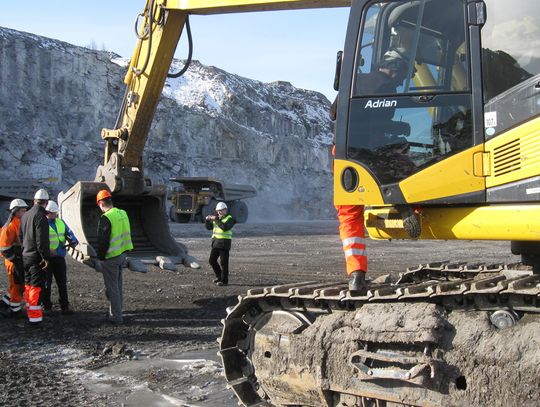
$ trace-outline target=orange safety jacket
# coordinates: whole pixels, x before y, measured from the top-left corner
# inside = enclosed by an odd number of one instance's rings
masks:
[[[347,275],[351,275],[354,271],[360,271],[367,272],[367,261],[365,241],[364,222],[364,205],[335,205],[338,215],[340,238],[342,242],[346,263],[346,269]],[[335,156],[335,144],[332,149],[332,156]]]
[[[19,236],[20,218],[13,216],[9,223],[0,229],[0,253],[5,259],[5,266],[7,271],[9,287],[7,293],[3,296],[3,301],[11,307],[12,311],[18,311],[21,309],[23,286],[23,274],[21,257],[22,255],[22,249],[20,243]],[[19,260],[16,265],[16,259]]]
[[[9,223],[1,228],[0,233],[0,254],[4,257],[7,265],[7,261],[13,261],[16,256],[21,256],[22,254],[21,244],[19,238],[20,218],[14,216]]]

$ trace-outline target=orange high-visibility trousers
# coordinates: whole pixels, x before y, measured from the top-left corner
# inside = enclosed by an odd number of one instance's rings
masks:
[[[40,299],[41,287],[37,286],[25,285],[25,290],[24,295],[26,302],[26,309],[28,318],[30,322],[35,323],[41,322],[43,319],[43,315],[42,308],[39,302]]]
[[[367,272],[367,262],[366,249],[364,237],[364,205],[335,205],[338,214],[340,238],[342,242],[346,263],[346,269],[347,275],[351,275],[354,271],[360,271]]]
[[[8,290],[9,294],[9,304],[12,311],[16,312],[22,310],[22,305],[24,286],[20,284],[15,283],[15,264],[7,259],[5,261],[5,265],[7,272],[8,282],[9,286]]]

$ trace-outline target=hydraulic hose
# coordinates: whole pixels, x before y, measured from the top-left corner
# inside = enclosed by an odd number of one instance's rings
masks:
[[[149,12],[148,21],[148,26],[144,30],[142,34],[143,35],[139,35],[137,27],[138,18],[140,14],[137,17],[135,24],[135,30],[137,38],[142,41],[148,38],[148,47],[145,62],[142,68],[140,69],[133,67],[133,71],[136,76],[140,76],[143,72],[144,73],[148,65],[150,58],[152,46],[152,26],[154,22],[154,1],[156,0],[151,0],[149,7],[148,14]]]
[[[169,78],[177,78],[181,76],[186,72],[190,65],[192,60],[193,48],[193,42],[192,37],[189,20],[189,14],[186,18],[186,22],[185,22],[188,41],[188,56],[186,62],[184,66],[179,72],[175,73],[170,73],[166,76]]]

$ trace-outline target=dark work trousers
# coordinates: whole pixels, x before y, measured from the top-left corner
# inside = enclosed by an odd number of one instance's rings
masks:
[[[51,298],[52,284],[53,276],[58,288],[59,300],[60,306],[62,310],[68,309],[69,305],[67,289],[67,285],[66,262],[64,257],[51,257],[48,265],[45,285],[42,294],[42,303],[45,309],[50,309],[52,305]]]
[[[229,266],[229,251],[231,250],[226,249],[212,248],[210,253],[209,262],[217,278],[223,283],[228,284]],[[218,257],[220,260],[221,268],[218,262]]]

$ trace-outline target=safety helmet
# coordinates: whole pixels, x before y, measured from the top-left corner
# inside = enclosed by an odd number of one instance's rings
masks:
[[[35,193],[34,198],[36,200],[49,200],[49,195],[45,189],[40,189]]]
[[[386,68],[397,71],[403,71],[407,68],[408,62],[408,58],[406,54],[406,50],[403,48],[392,48],[383,55],[383,59],[381,63],[381,67]]]
[[[227,209],[227,205],[223,202],[218,202],[218,204],[216,206],[216,210],[222,210]]]
[[[108,190],[104,189],[98,192],[96,198],[96,203],[99,203],[99,201],[110,198],[112,198],[112,196],[110,192]]]
[[[10,211],[17,210],[20,208],[27,208],[28,206],[24,200],[20,199],[15,199],[10,202],[9,209]]]
[[[47,212],[57,213],[59,211],[59,207],[58,207],[57,203],[51,200],[50,200],[45,208]]]

